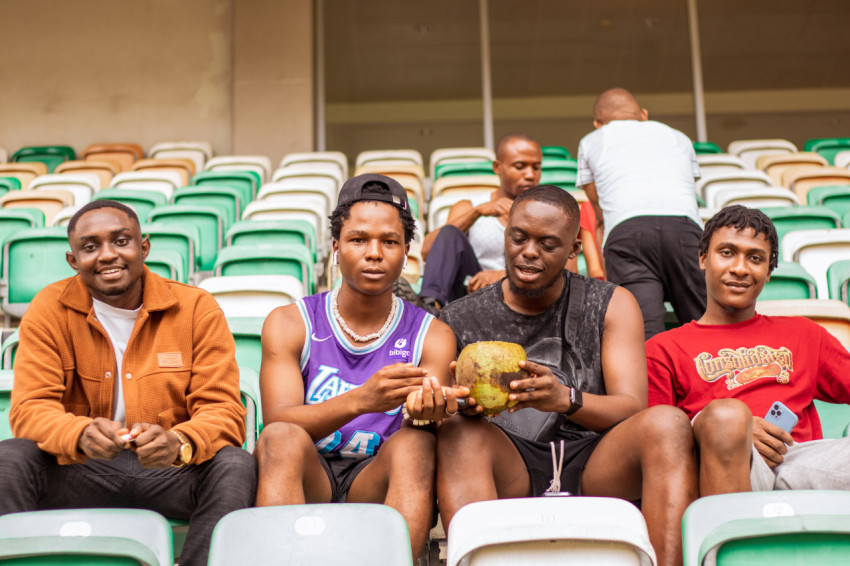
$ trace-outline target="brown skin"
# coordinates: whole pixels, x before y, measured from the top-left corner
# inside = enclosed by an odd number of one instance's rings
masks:
[[[79,218],[74,230],[69,235],[70,252],[66,253],[66,261],[81,277],[92,297],[114,307],[132,310],[142,305],[142,277],[144,262],[150,250],[150,243],[141,233],[139,224],[121,210],[106,207],[89,211]],[[133,424],[130,431],[119,422],[97,417],[83,432],[78,441],[78,450],[88,457],[98,459],[114,459],[120,451],[130,448],[137,453],[141,464],[148,468],[162,468],[170,466],[177,459],[180,443],[178,438],[161,427],[144,423]],[[129,432],[136,438],[133,445],[120,437]]]
[[[493,170],[500,178],[500,187],[492,193],[490,200],[475,207],[469,200],[461,200],[450,208],[447,224],[455,226],[466,234],[476,220],[483,216],[496,216],[505,225],[514,199],[524,191],[539,184],[542,159],[542,152],[538,144],[522,138],[512,138],[500,144],[500,152],[493,164]],[[506,274],[503,270],[484,270],[473,276],[467,288],[468,292],[473,292],[499,280]],[[422,257],[426,259],[439,229],[429,233],[424,239],[422,247]]]
[[[454,335],[444,323],[433,321],[426,336],[419,367],[398,363],[380,369],[363,385],[319,404],[305,405],[300,363],[301,352],[308,335],[296,305],[276,308],[265,321],[262,336],[262,361],[260,379],[265,427],[254,452],[259,464],[258,506],[331,501],[331,484],[322,467],[314,443],[363,413],[393,410],[407,400],[410,417],[437,421],[458,410],[456,398],[468,395],[468,389],[451,387],[452,377],[448,369],[456,350]],[[361,335],[379,331],[391,309],[393,283],[400,275],[407,250],[402,222],[395,206],[369,200],[355,204],[332,248],[338,252],[342,284],[338,300],[340,313],[353,330]],[[431,431],[405,426],[392,435],[354,481],[345,500],[353,502],[385,503],[404,515],[410,531],[413,556],[419,555],[429,532],[434,497],[435,437]]]
[[[708,325],[733,324],[754,318],[757,298],[770,276],[769,259],[772,247],[763,234],[756,234],[752,227],[741,230],[730,227],[722,227],[712,235],[706,254],[700,256],[700,266],[705,272],[707,292],[707,305],[705,314],[697,322]],[[782,462],[788,446],[794,443],[790,434],[760,417],[752,414],[752,442],[767,464],[773,468]],[[747,483],[749,483],[749,452],[747,458]]]
[[[614,120],[631,120],[644,121],[648,120],[648,112],[645,108],[641,108],[634,96],[627,90],[620,88],[613,88],[602,93],[598,98],[594,106],[594,116],[593,125],[596,130]],[[598,201],[598,195],[594,182],[582,186],[595,211],[597,220],[596,231],[596,242],[602,242],[604,237],[604,217]],[[604,263],[600,256],[600,263],[604,270]]]
[[[569,418],[592,430],[601,431],[613,427],[597,445],[586,465],[581,484],[582,494],[643,500],[643,511],[659,564],[681,564],[680,522],[686,506],[697,497],[697,470],[691,426],[683,412],[671,407],[647,408],[647,381],[642,318],[637,304],[629,292],[618,287],[606,312],[602,342],[602,364],[607,395],[583,394],[584,407]],[[460,416],[447,420],[438,432],[437,490],[444,527],[448,530],[452,518],[460,508],[471,502],[531,495],[531,484],[525,465],[514,445],[500,429],[485,420]],[[505,235],[507,273],[519,289],[547,289],[540,297],[514,292],[506,280],[502,286],[507,306],[518,313],[538,314],[556,302],[562,290],[561,270],[567,259],[578,252],[575,240],[578,218],[568,218],[561,209],[547,203],[527,201],[513,208]],[[520,402],[513,410],[528,407],[564,413],[570,407],[569,388],[560,383],[548,368],[532,362],[523,363],[531,377],[513,382],[511,398]]]

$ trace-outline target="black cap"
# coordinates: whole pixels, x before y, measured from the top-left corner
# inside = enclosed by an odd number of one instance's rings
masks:
[[[338,196],[337,207],[344,204],[370,200],[387,202],[405,210],[409,210],[408,196],[402,185],[395,179],[379,174],[370,173],[356,176],[346,181],[340,189]],[[362,192],[363,187],[370,183],[379,183],[387,187],[389,192]]]

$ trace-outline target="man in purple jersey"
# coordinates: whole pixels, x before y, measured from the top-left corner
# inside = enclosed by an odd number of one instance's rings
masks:
[[[457,350],[451,329],[424,311],[393,296],[393,284],[400,276],[415,226],[402,185],[390,178],[375,174],[355,176],[342,186],[331,220],[334,256],[342,277],[342,287],[275,309],[265,321],[262,337],[261,393],[265,426],[255,452],[260,467],[257,506],[341,501],[383,503],[397,509],[407,521],[414,557],[423,546],[432,520],[434,499],[435,453],[434,423],[457,412],[456,397],[469,395],[467,388],[452,388],[449,365]]]

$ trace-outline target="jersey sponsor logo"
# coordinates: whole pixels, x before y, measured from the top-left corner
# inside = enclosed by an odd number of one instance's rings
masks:
[[[785,384],[790,381],[789,372],[793,371],[793,363],[792,352],[784,347],[776,349],[765,346],[757,346],[753,348],[721,349],[715,357],[706,351],[694,358],[697,372],[702,380],[712,383],[724,377],[728,391],[765,378],[774,379],[781,384]]]
[[[410,350],[406,349],[407,343],[407,338],[399,338],[393,343],[393,347],[388,352],[388,357],[391,359],[401,359],[405,360],[410,358],[411,354]]]

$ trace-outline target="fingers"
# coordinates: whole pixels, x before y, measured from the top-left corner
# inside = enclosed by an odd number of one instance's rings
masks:
[[[531,374],[538,376],[548,375],[552,375],[551,370],[547,366],[536,363],[529,360],[521,360],[518,365],[525,370]]]

